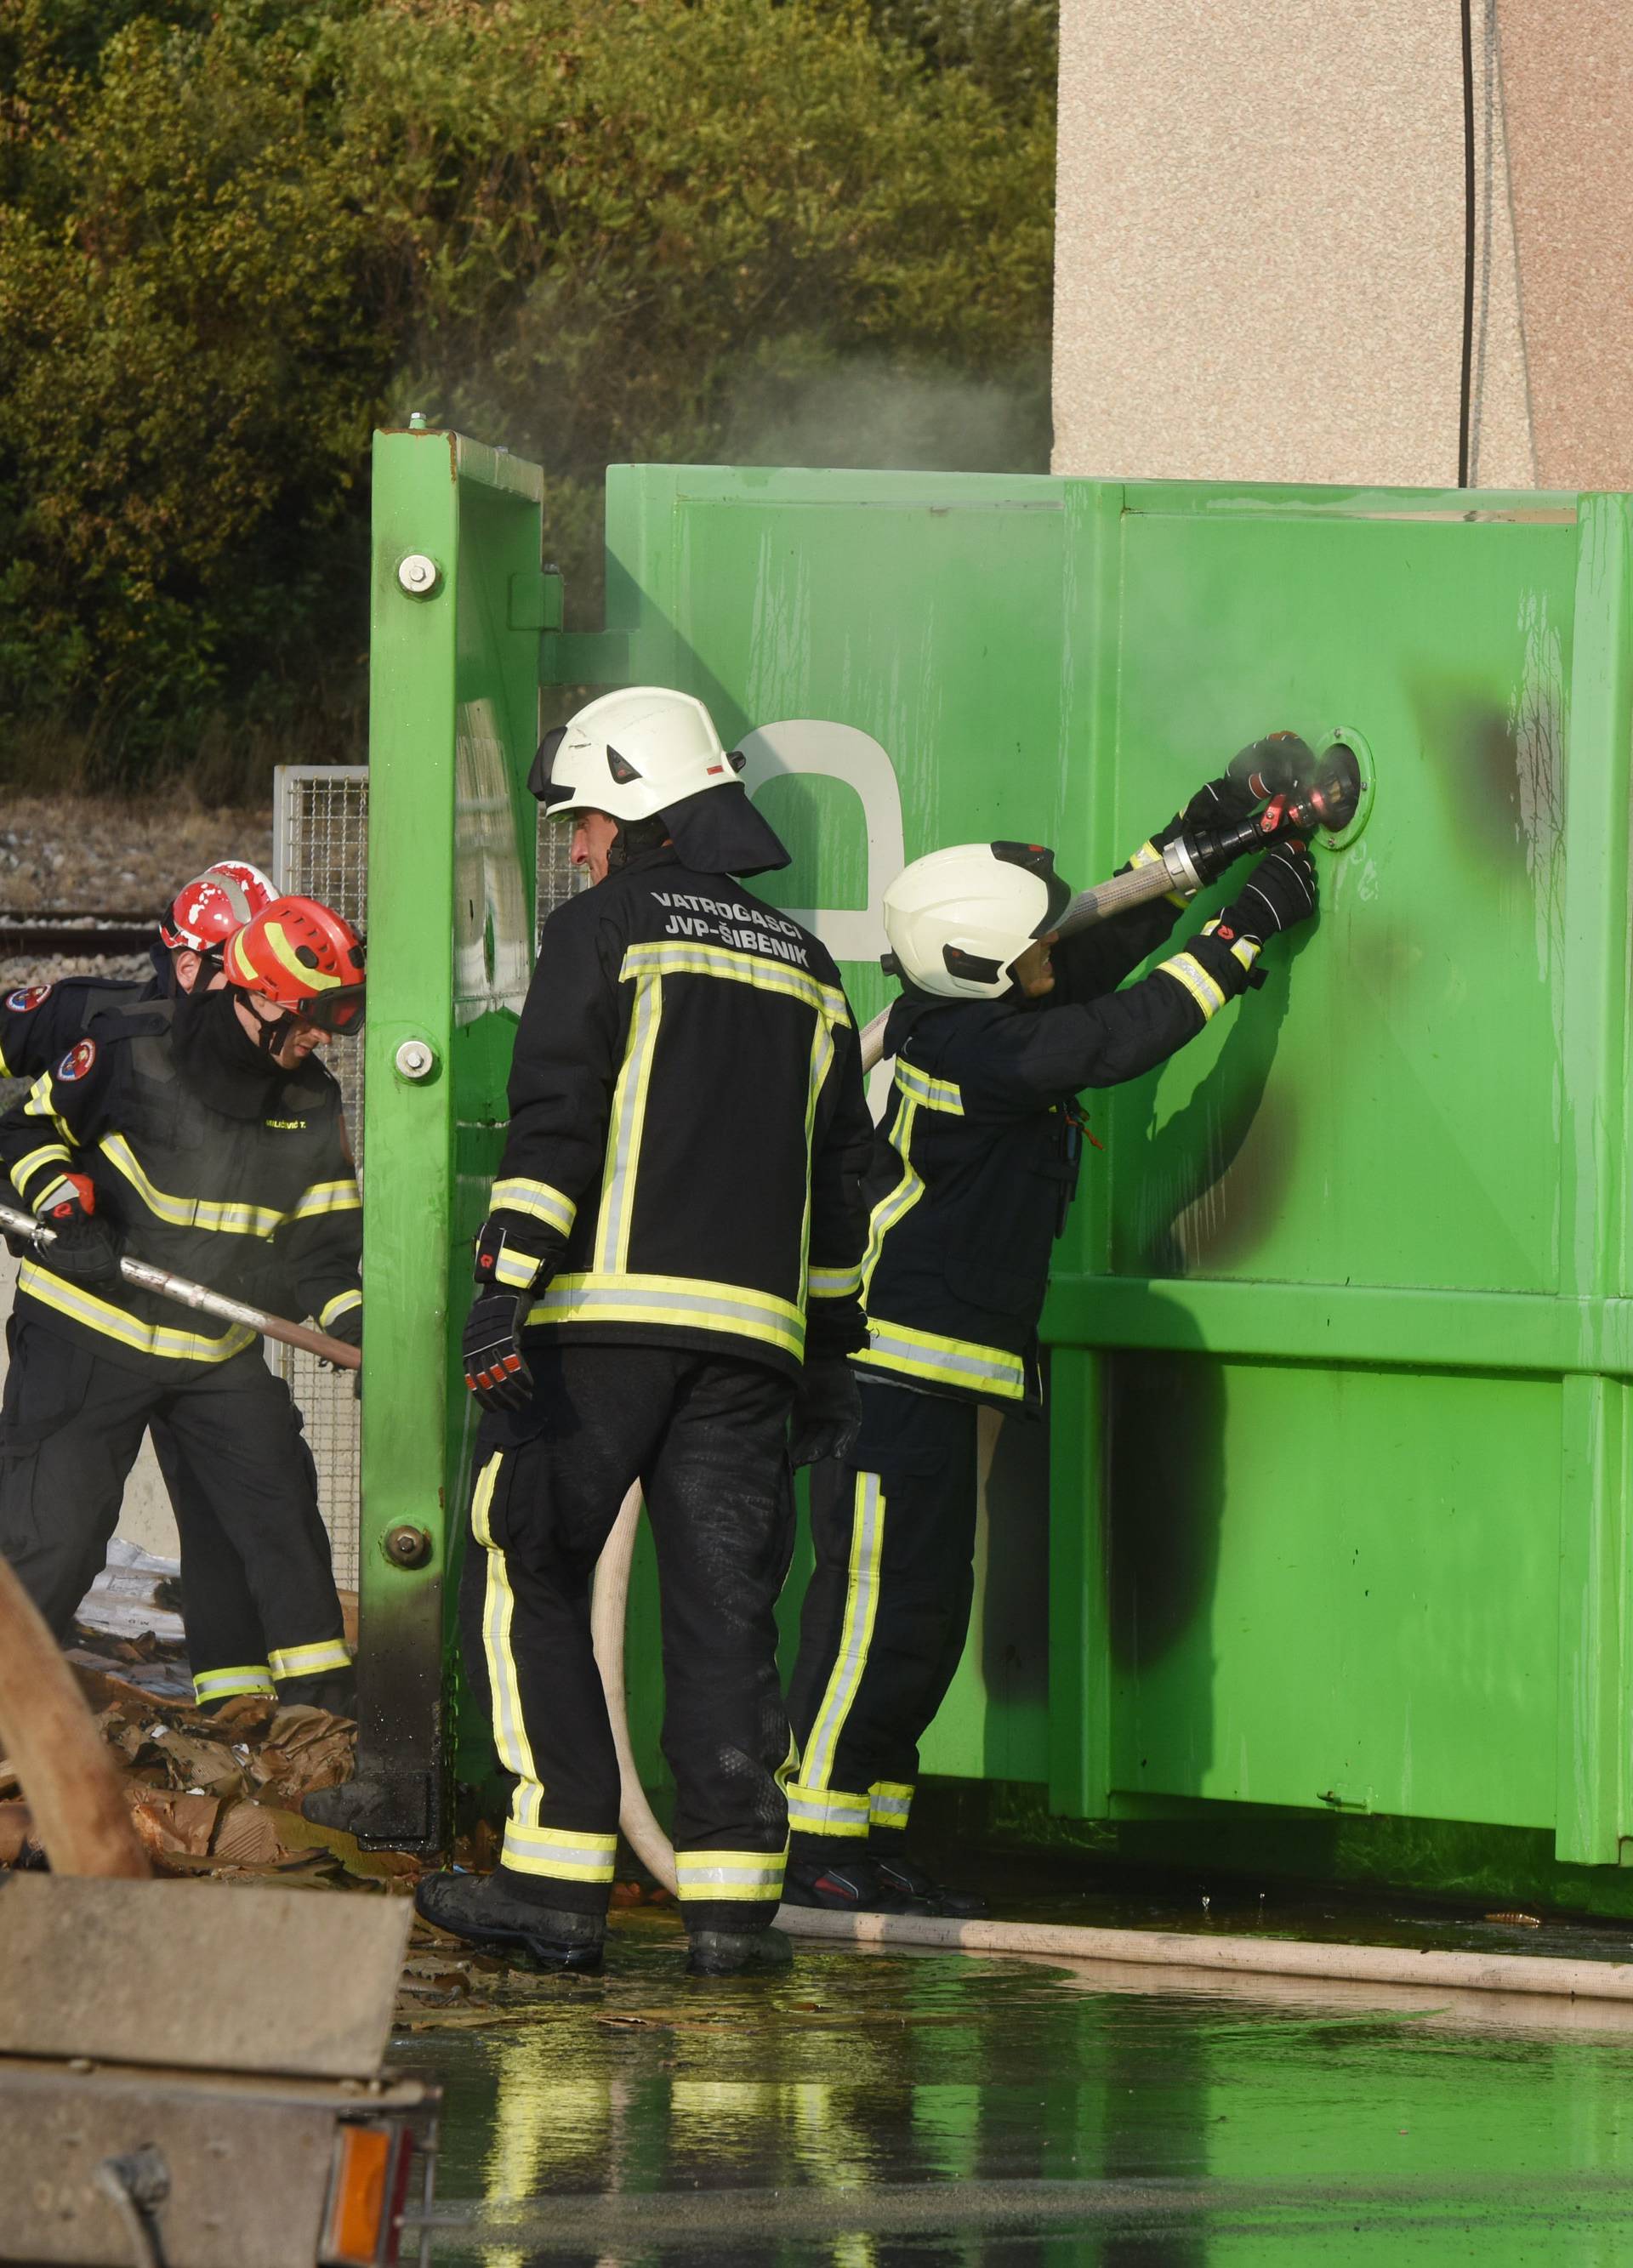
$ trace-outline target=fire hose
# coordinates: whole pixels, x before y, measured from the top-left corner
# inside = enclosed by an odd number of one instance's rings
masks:
[[[125,1255],[119,1260],[119,1274],[125,1282],[211,1316],[252,1329],[262,1336],[306,1351],[339,1368],[358,1370],[361,1361],[360,1350],[317,1329],[275,1315],[213,1291],[192,1280]],[[0,1204],[0,1230],[44,1248],[55,1241],[54,1232],[34,1216]]]
[[[1320,829],[1337,833],[1353,818],[1360,799],[1361,773],[1352,751],[1340,741],[1325,751],[1310,780],[1288,795],[1275,796],[1260,812],[1230,828],[1183,833],[1166,844],[1159,858],[1132,867],[1075,895],[1060,914],[1052,936],[1062,938],[1170,892],[1193,897],[1245,851],[1292,833],[1306,836]],[[676,1883],[674,1851],[648,1803],[631,1748],[624,1668],[624,1633],[632,1557],[642,1499],[639,1484],[627,1492],[596,1568],[591,1609],[592,1640],[604,1689],[621,1778],[620,1826],[632,1849],[659,1882],[672,1892]],[[862,1073],[866,1077],[880,1062],[888,1010],[873,1018],[860,1035]],[[790,1927],[803,1929],[805,1921],[785,1909],[783,1918]]]

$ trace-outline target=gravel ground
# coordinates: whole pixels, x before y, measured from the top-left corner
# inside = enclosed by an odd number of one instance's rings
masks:
[[[0,912],[17,913],[51,909],[105,909],[155,913],[179,885],[221,857],[239,856],[269,867],[271,855],[271,811],[203,810],[182,802],[126,806],[100,799],[18,798],[0,813]]]
[[[17,798],[0,814],[0,917],[52,911],[107,910],[155,917],[180,884],[222,857],[237,856],[270,869],[272,845],[270,810],[204,810],[183,802],[132,805],[98,799]],[[145,960],[90,954],[80,956],[0,956],[0,986],[51,981],[71,975],[122,976],[142,972]]]

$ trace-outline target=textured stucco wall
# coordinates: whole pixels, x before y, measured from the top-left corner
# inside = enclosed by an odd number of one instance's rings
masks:
[[[1055,365],[1056,469],[1113,475],[1447,484],[1457,478],[1466,229],[1464,108],[1459,0],[1366,0],[1347,10],[1309,0],[1062,0]],[[1633,232],[1633,15],[1625,0],[1472,0],[1475,311],[1469,467],[1476,485],[1633,485],[1633,303],[1626,247]]]

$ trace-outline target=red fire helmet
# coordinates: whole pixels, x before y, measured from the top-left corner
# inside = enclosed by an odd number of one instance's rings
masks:
[[[210,954],[218,951],[232,934],[277,900],[276,887],[261,870],[246,861],[225,860],[213,865],[192,879],[177,893],[159,926],[165,946]]]
[[[229,938],[222,961],[229,984],[261,997],[324,1030],[336,1034],[358,1032],[363,1023],[365,975],[363,941],[348,923],[329,908],[308,897],[280,896]]]

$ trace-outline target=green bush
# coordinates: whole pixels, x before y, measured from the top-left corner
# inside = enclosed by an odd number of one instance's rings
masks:
[[[366,453],[370,427],[418,410],[537,458],[550,475],[549,534],[580,621],[595,607],[602,470],[624,458],[1038,466],[1045,461],[1053,139],[1049,14],[1029,0],[232,0],[214,8],[121,0],[13,0],[0,44],[0,697],[14,777],[33,748],[78,748],[82,770],[131,780],[192,762],[201,746],[355,754],[366,639]]]

